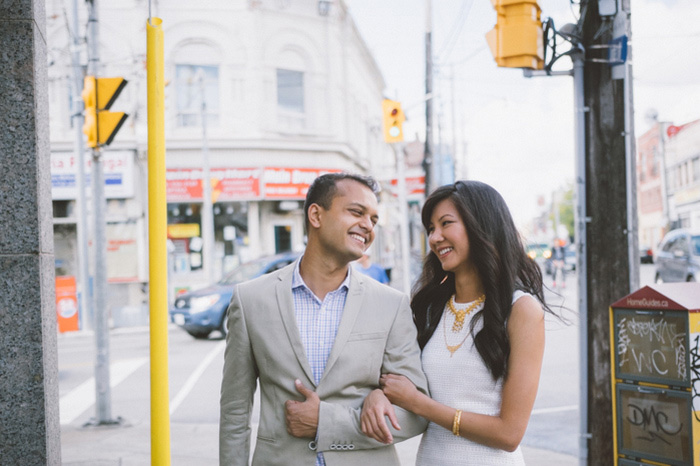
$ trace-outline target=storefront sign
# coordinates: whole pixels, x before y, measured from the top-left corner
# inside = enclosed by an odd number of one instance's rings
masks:
[[[175,239],[182,239],[196,237],[200,236],[200,225],[195,223],[191,223],[189,224],[171,224],[167,226],[167,234],[168,238]]]
[[[105,194],[106,199],[131,198],[134,194],[134,151],[103,151],[102,156],[104,170]],[[76,185],[78,160],[73,152],[51,152],[52,200],[69,200],[76,199],[77,193]],[[90,154],[86,152],[85,159],[85,178],[86,193],[90,193],[92,158]]]
[[[263,168],[211,168],[212,202],[266,199],[276,200],[285,199],[304,199],[308,188],[315,178],[323,174],[341,171],[332,169],[273,167]],[[199,201],[203,199],[202,168],[171,168],[166,171],[167,193],[167,202],[182,202]]]
[[[407,195],[420,195],[424,194],[425,190],[425,176],[411,176],[406,178],[406,187]],[[395,193],[398,186],[398,179],[392,179],[391,183]]]
[[[265,199],[305,199],[309,187],[315,178],[324,174],[338,172],[341,170],[331,169],[297,168],[266,167],[264,171],[264,193]]]
[[[251,200],[260,198],[260,178],[261,168],[211,168],[212,202],[235,200]],[[199,201],[203,199],[202,168],[172,168],[166,170],[167,202],[180,202]]]
[[[74,276],[56,276],[55,281],[56,307],[58,327],[59,332],[63,333],[70,331],[75,331],[79,330],[79,322],[77,296],[76,280]]]

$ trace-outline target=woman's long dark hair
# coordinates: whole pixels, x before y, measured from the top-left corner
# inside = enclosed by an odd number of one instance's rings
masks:
[[[465,226],[469,243],[469,256],[480,277],[486,297],[483,309],[472,320],[470,331],[474,332],[475,325],[479,319],[483,320],[483,327],[474,337],[475,346],[495,380],[505,376],[511,347],[505,324],[511,313],[514,290],[518,289],[531,294],[539,300],[546,311],[550,311],[544,300],[542,275],[539,267],[526,253],[505,201],[497,191],[485,183],[474,181],[459,181],[452,185],[442,186],[434,191],[425,202],[422,212],[422,222],[427,232],[435,206],[447,198],[453,202]],[[420,347],[424,348],[436,329],[447,301],[455,292],[455,278],[453,273],[444,271],[437,256],[431,251],[425,258],[421,276],[415,286],[411,304]]]

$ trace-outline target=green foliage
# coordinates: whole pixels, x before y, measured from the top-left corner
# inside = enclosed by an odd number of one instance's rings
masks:
[[[567,228],[570,237],[573,238],[575,230],[574,215],[574,187],[573,182],[568,182],[565,186],[559,189],[557,193],[557,201],[553,200],[549,218],[554,226],[556,217],[554,209],[558,207],[559,215],[559,223],[563,225]]]

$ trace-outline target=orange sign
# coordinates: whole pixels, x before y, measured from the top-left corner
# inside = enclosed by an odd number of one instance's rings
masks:
[[[62,333],[70,331],[75,331],[79,330],[79,315],[78,310],[76,280],[74,276],[57,276],[55,280],[56,282],[56,306],[58,326],[58,330]]]

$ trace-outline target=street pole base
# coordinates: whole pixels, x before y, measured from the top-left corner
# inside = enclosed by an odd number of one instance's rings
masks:
[[[100,421],[93,417],[87,422],[82,426],[83,428],[90,427],[127,427],[131,425],[125,421],[127,420],[119,416],[115,419],[102,420]]]

